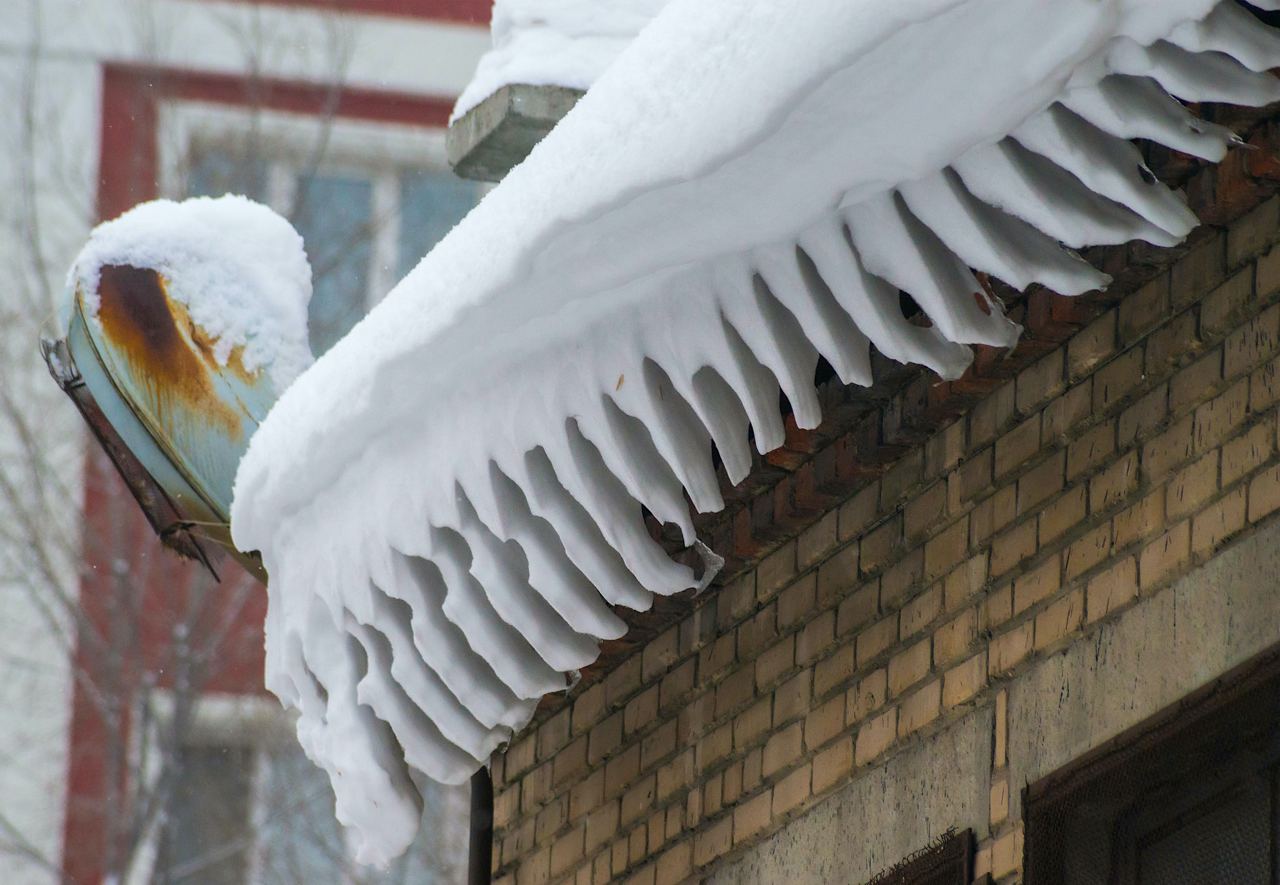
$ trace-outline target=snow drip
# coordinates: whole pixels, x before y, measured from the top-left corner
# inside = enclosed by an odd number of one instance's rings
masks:
[[[234,348],[243,347],[241,359],[246,371],[267,370],[276,391],[282,391],[313,362],[308,339],[307,311],[311,293],[311,273],[302,240],[289,222],[267,207],[241,196],[197,197],[180,202],[157,200],[141,204],[94,229],[69,272],[63,303],[64,328],[78,289],[90,319],[96,318],[98,277],[103,266],[125,265],[158,271],[165,279],[169,296],[186,307],[192,319],[214,342],[214,359],[225,366]]]
[[[956,379],[972,361],[970,343],[1012,347],[1020,332],[974,274],[983,271],[1019,288],[1038,283],[1070,296],[1106,285],[1109,280],[1070,249],[1140,240],[1172,246],[1197,224],[1183,197],[1155,179],[1130,139],[1146,139],[1216,162],[1236,136],[1196,118],[1180,100],[1261,106],[1280,99],[1278,37],[1236,3],[1200,0],[671,0],[547,138],[359,325],[285,393],[255,436],[239,471],[231,526],[240,547],[260,550],[271,577],[266,635],[267,686],[300,714],[298,738],[334,782],[339,820],[357,831],[363,860],[384,863],[410,844],[421,804],[414,777],[461,783],[527,722],[542,695],[560,690],[626,627],[615,611],[698,586],[693,569],[668,557],[646,527],[646,513],[696,544],[692,512],[721,510],[723,484],[745,480],[756,456],[783,444],[780,391],[802,429],[822,420],[813,378],[821,356],[845,383],[871,384],[870,349]],[[902,289],[924,310],[922,318],[903,317]]]
[[[669,0],[495,0],[491,27],[493,48],[481,58],[474,76],[456,103],[452,118],[459,117],[504,86],[512,84],[551,85],[586,90]]]

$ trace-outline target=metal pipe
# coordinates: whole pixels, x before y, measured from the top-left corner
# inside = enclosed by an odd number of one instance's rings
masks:
[[[471,783],[470,831],[469,840],[468,885],[487,885],[491,882],[493,829],[493,792],[491,776],[488,767],[482,767],[472,776]]]

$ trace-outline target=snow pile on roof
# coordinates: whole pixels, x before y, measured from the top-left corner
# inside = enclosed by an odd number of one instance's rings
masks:
[[[596,657],[598,641],[624,632],[613,606],[646,609],[653,597],[695,586],[694,571],[669,559],[644,528],[645,510],[696,543],[692,512],[722,508],[721,485],[745,479],[754,456],[783,443],[779,389],[804,429],[822,420],[812,381],[820,355],[849,383],[871,383],[869,348],[956,378],[971,361],[970,343],[1013,346],[1019,333],[970,268],[1021,287],[1037,281],[1070,295],[1105,285],[1107,278],[1066,248],[1141,240],[1177,244],[1197,223],[1181,198],[1155,179],[1128,138],[1146,138],[1212,160],[1222,159],[1233,134],[1198,120],[1174,97],[1262,106],[1280,98],[1280,85],[1263,70],[1280,62],[1278,39],[1231,0],[672,0],[551,134],[356,328],[283,396],[253,439],[238,476],[232,524],[238,545],[261,551],[271,578],[267,634],[267,686],[300,712],[299,738],[334,781],[339,818],[360,833],[362,859],[384,862],[409,844],[419,800],[412,778],[464,781],[531,713],[539,698]],[[910,291],[932,324],[910,323],[899,309],[899,289]]]
[[[481,58],[474,76],[458,100],[452,116],[456,119],[504,86],[512,84],[551,85],[586,90],[669,0],[495,0],[491,28],[494,47]]]
[[[63,307],[65,325],[78,287],[90,318],[96,316],[99,272],[106,265],[125,265],[158,271],[166,280],[170,297],[185,305],[192,319],[214,342],[214,356],[224,366],[235,348],[242,347],[241,362],[250,373],[265,367],[277,391],[282,391],[313,362],[308,336],[307,311],[311,293],[311,272],[301,239],[290,223],[267,207],[239,195],[214,198],[193,198],[180,202],[157,200],[140,204],[119,217],[96,227],[69,272]]]

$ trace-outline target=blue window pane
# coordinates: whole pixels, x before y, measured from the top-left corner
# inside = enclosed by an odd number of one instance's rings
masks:
[[[404,174],[401,179],[400,196],[400,231],[398,247],[399,271],[401,276],[409,272],[433,246],[449,232],[479,200],[480,186],[447,172],[414,171]]]
[[[313,351],[318,357],[349,331],[364,314],[372,249],[372,184],[368,179],[318,174],[299,179],[297,198],[298,213],[293,223],[303,237],[313,274],[313,294],[310,307],[310,340]]]
[[[267,165],[261,158],[241,156],[225,150],[213,149],[199,152],[194,158],[188,171],[188,196],[220,196],[227,193],[243,195],[255,200],[264,201],[267,181]]]

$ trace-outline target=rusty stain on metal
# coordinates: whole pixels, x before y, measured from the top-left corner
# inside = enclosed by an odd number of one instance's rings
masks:
[[[103,332],[146,384],[151,402],[163,413],[172,413],[171,398],[179,398],[191,412],[200,414],[234,439],[241,437],[241,418],[218,394],[211,375],[219,369],[210,340],[192,321],[184,306],[169,297],[164,278],[154,270],[115,265],[102,268],[99,286],[98,319]],[[252,377],[244,370],[238,349],[228,361],[228,367],[248,381]],[[155,416],[164,422],[164,414]]]

